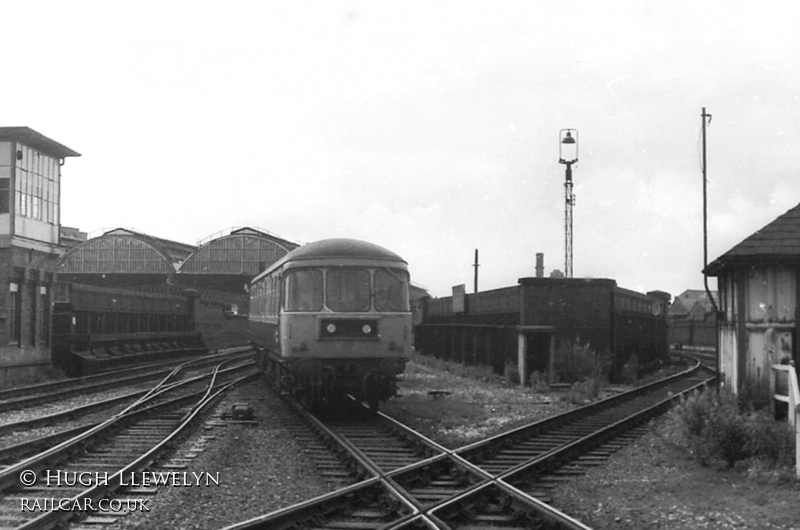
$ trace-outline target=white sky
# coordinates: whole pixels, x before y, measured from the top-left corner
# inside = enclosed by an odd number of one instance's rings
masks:
[[[472,291],[474,249],[480,249],[480,290],[514,285],[519,277],[534,275],[535,252],[544,252],[546,272],[564,268],[564,166],[558,163],[558,133],[563,128],[578,128],[580,160],[575,171],[574,276],[607,277],[628,289],[679,292],[702,287],[702,185],[700,155],[701,108],[714,115],[708,130],[709,261],[800,202],[800,24],[800,2],[592,1],[549,2],[397,1],[66,2],[0,1],[5,72],[0,95],[0,126],[28,126],[83,154],[63,167],[62,223],[89,232],[121,226],[190,244],[233,226],[260,227],[292,241],[305,242],[333,236],[373,240],[408,259],[414,280],[440,297],[462,282]]]

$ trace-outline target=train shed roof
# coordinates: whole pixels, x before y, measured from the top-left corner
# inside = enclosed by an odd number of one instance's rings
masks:
[[[783,263],[793,265],[800,263],[800,204],[794,207],[723,254],[707,266],[704,272],[712,276],[717,276],[728,268],[754,265],[759,264],[772,264]]]
[[[198,246],[192,254],[186,257],[180,268],[180,274],[207,275],[227,275],[244,276],[251,278],[280,259],[299,245],[276,236],[266,231],[246,227],[233,229],[227,234],[215,237]]]
[[[130,237],[144,242],[160,252],[172,263],[180,263],[196,250],[196,246],[162,238],[125,228],[117,228],[103,233],[103,237],[112,236]]]
[[[59,259],[58,266],[58,273],[91,274],[170,274],[175,272],[179,264],[194,250],[193,246],[151,236],[124,228],[118,228],[107,231],[100,236],[92,238],[72,248]]]

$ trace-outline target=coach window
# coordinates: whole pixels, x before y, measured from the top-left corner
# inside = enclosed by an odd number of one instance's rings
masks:
[[[322,274],[320,270],[314,269],[307,269],[288,272],[286,280],[286,311],[318,311],[322,309]]]
[[[334,311],[347,312],[364,312],[370,310],[370,275],[368,270],[360,269],[329,269],[326,276],[326,303],[328,308]]]
[[[402,311],[408,311],[407,282],[407,277],[405,272],[387,269],[381,269],[376,271],[375,276],[375,302],[376,310],[381,312]]]

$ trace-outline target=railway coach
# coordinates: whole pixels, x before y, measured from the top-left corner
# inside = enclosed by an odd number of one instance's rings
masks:
[[[307,244],[292,251],[253,279],[250,286],[249,330],[251,342],[259,349],[262,368],[267,376],[296,397],[308,408],[321,407],[348,394],[367,402],[373,410],[396,393],[396,377],[404,371],[412,346],[412,319],[409,307],[409,275],[407,263],[395,253],[372,243],[351,239],[327,239]]]
[[[82,284],[61,283],[56,285],[56,300],[52,306],[52,361],[72,376],[81,376],[107,369],[118,368],[141,362],[164,360],[173,356],[206,352],[200,333],[194,329],[194,299],[191,293],[175,295],[139,290],[111,288]]]

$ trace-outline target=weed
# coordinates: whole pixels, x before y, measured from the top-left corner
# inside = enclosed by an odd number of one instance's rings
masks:
[[[519,370],[516,364],[510,362],[506,362],[504,372],[504,378],[507,385],[512,386],[518,386],[520,383],[520,377]]]
[[[555,381],[562,383],[573,383],[585,381],[592,379],[602,379],[607,363],[603,356],[597,354],[591,347],[589,343],[581,343],[579,339],[572,341],[562,341],[555,353],[554,366]]]
[[[696,392],[681,401],[668,415],[665,433],[668,440],[689,450],[703,466],[720,462],[729,468],[741,462],[749,462],[751,467],[756,463],[769,469],[778,469],[792,464],[794,452],[794,436],[788,424],[776,422],[764,412],[742,405],[735,395],[726,390]]]

